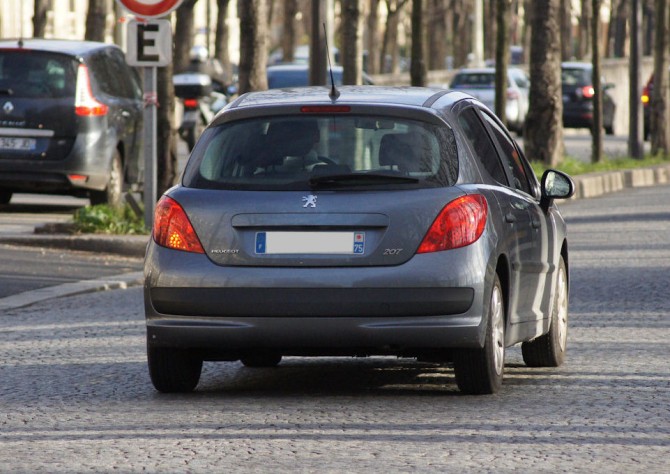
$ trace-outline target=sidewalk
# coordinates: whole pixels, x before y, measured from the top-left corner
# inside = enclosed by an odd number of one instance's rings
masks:
[[[58,223],[46,222],[36,225],[27,225],[15,222],[0,222],[0,244],[46,247],[114,254],[123,256],[143,258],[148,241],[150,236],[88,234],[70,235],[58,232]],[[582,175],[574,177],[576,188],[573,199],[591,198],[631,188],[670,184],[670,163],[656,167]]]

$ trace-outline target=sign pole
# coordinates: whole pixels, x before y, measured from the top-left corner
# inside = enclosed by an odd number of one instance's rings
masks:
[[[143,68],[145,93],[144,96],[144,118],[143,137],[145,173],[144,180],[144,214],[145,226],[148,230],[152,229],[156,199],[157,183],[157,145],[156,141],[157,131],[157,68],[153,66]]]

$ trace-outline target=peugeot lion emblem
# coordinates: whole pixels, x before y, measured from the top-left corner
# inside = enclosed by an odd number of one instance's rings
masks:
[[[5,113],[10,114],[14,109],[14,107],[12,103],[8,101],[3,105],[3,109]]]
[[[304,203],[303,207],[305,208],[307,207],[316,208],[316,204],[317,196],[315,195],[309,195],[307,196],[303,196],[302,200]]]

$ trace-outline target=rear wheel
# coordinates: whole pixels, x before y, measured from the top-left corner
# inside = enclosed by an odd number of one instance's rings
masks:
[[[279,354],[259,354],[257,355],[253,355],[241,358],[241,363],[247,367],[257,368],[266,367],[276,367],[281,361],[283,357]]]
[[[121,156],[118,150],[116,150],[112,158],[111,166],[108,183],[104,191],[91,191],[90,196],[91,205],[106,204],[115,207],[121,206],[121,204],[123,189],[123,172]]]
[[[566,268],[562,256],[559,262],[557,278],[556,294],[551,317],[550,329],[548,333],[531,341],[522,343],[522,353],[524,361],[528,367],[558,367],[564,362],[567,348],[568,313],[568,284]]]
[[[457,351],[454,358],[454,369],[458,388],[465,394],[491,394],[497,392],[502,384],[504,368],[505,343],[504,339],[505,327],[505,307],[501,284],[496,274],[486,310],[487,319],[486,338],[484,347],[480,349],[465,349]]]
[[[157,390],[164,393],[183,393],[193,391],[199,382],[203,361],[187,351],[169,348],[160,348],[148,347],[147,351],[149,371],[152,383]]]

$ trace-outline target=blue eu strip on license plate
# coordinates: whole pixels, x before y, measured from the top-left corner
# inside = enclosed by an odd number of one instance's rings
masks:
[[[365,232],[257,232],[255,238],[255,254],[301,254],[306,255],[310,254],[333,255],[363,255],[365,251]]]

